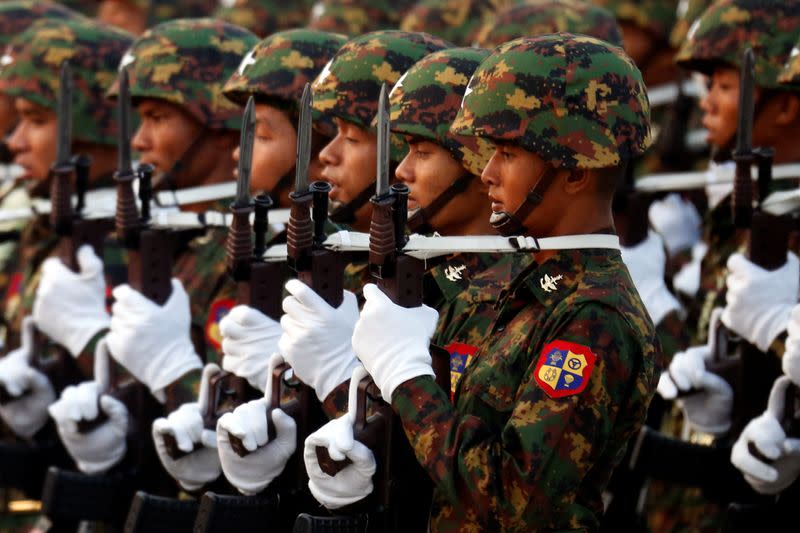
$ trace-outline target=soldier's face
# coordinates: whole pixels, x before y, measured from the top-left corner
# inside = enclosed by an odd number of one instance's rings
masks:
[[[297,136],[295,128],[287,113],[275,107],[263,104],[257,104],[255,108],[256,116],[255,136],[253,148],[251,190],[256,191],[272,192],[282,177],[291,171],[295,164],[296,144]],[[234,160],[238,163],[240,155],[240,150],[237,146],[233,155]],[[238,168],[234,173],[234,177],[238,178]]]
[[[634,61],[640,67],[647,61],[648,57],[653,51],[655,42],[648,32],[636,25],[629,22],[622,21],[620,24],[623,36],[623,47],[625,51]]]
[[[147,26],[147,11],[126,0],[103,0],[98,7],[97,15],[97,19],[103,23],[123,29],[135,35],[143,33]]]
[[[17,113],[15,107],[15,99],[12,97],[4,94],[0,94],[0,137],[10,132],[17,122]]]
[[[739,74],[736,69],[727,67],[717,67],[710,78],[707,95],[700,101],[700,106],[704,113],[702,120],[702,126],[708,130],[707,140],[709,144],[715,147],[724,147],[733,142],[737,127],[739,92]]]
[[[136,108],[140,116],[140,126],[132,140],[132,147],[139,152],[141,162],[154,165],[157,172],[168,172],[179,159],[183,157],[189,147],[200,135],[203,129],[200,123],[181,108],[161,100],[151,99],[143,99]]]
[[[321,178],[331,184],[332,188],[330,195],[332,201],[341,204],[346,204],[354,199],[361,192],[375,182],[377,154],[377,139],[375,134],[352,123],[337,118],[335,120],[337,127],[337,135],[320,151],[319,159],[323,166]],[[361,220],[362,210],[369,211],[369,203],[356,213],[356,218]]]
[[[57,116],[55,112],[22,98],[16,98],[14,104],[19,120],[8,141],[9,147],[14,154],[14,162],[23,168],[22,179],[41,181],[46,180],[50,168],[55,161],[57,149]]]

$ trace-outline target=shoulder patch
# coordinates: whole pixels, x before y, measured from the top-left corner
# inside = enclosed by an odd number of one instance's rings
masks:
[[[219,323],[230,311],[235,306],[235,302],[232,298],[218,299],[213,303],[208,313],[205,328],[205,332],[206,342],[220,352],[222,339],[219,327]]]
[[[578,394],[585,389],[597,358],[589,347],[559,340],[548,343],[542,351],[534,372],[534,377],[542,389],[552,398],[559,398]]]
[[[450,381],[451,389],[451,400],[453,400],[458,383],[463,373],[472,361],[477,351],[478,347],[458,342],[452,342],[444,348],[450,354],[450,365],[451,377]]]

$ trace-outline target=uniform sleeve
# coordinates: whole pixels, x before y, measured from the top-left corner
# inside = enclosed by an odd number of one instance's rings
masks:
[[[529,529],[534,526],[547,524],[570,504],[590,470],[602,457],[610,456],[609,464],[620,459],[625,444],[617,435],[629,436],[644,419],[648,400],[643,399],[633,413],[630,408],[632,395],[650,398],[645,385],[637,381],[643,348],[625,320],[616,312],[598,304],[586,304],[539,346],[515,354],[509,345],[509,353],[477,354],[482,382],[461,393],[477,396],[460,401],[471,402],[469,412],[488,413],[481,416],[459,414],[451,404],[446,392],[439,390],[430,377],[416,378],[403,384],[393,396],[393,406],[403,421],[404,428],[418,458],[444,496],[455,506],[464,507],[486,528]],[[552,399],[535,378],[534,373],[543,346],[558,340],[586,346],[595,354],[596,360],[585,389],[578,394]],[[503,383],[513,379],[501,374],[522,370],[524,375],[516,390],[505,390]],[[479,360],[487,355],[496,365]]]

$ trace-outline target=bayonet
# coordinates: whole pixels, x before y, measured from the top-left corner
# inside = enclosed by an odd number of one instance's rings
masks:
[[[380,93],[377,117],[377,158],[376,181],[376,196],[381,197],[389,192],[390,172],[389,165],[390,145],[389,116],[388,93],[386,84],[383,84]]]
[[[118,171],[122,174],[133,174],[131,159],[130,132],[130,104],[129,83],[127,69],[124,68],[120,70],[118,99],[117,103],[118,109],[118,125],[119,129],[118,140]]]
[[[308,191],[308,176],[310,161],[312,129],[312,103],[313,95],[310,84],[306,83],[300,103],[296,153],[296,167],[295,194],[301,194]]]
[[[73,84],[71,68],[68,62],[64,61],[61,66],[60,73],[58,98],[57,125],[58,133],[56,163],[57,166],[70,166],[72,137],[72,106]]]
[[[240,155],[238,165],[238,172],[236,198],[233,207],[238,208],[248,207],[252,204],[250,190],[255,122],[254,99],[251,95],[247,103],[244,113],[240,137]]]
[[[748,47],[743,51],[740,75],[738,120],[736,146],[733,156],[736,163],[736,170],[731,204],[734,223],[737,228],[749,228],[752,216],[753,185],[751,175],[751,169],[754,159],[752,144],[752,134],[754,107],[754,57],[752,49]]]

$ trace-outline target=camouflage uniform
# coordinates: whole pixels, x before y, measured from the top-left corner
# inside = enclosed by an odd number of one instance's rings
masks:
[[[181,107],[193,116],[208,130],[240,130],[241,109],[222,94],[223,86],[237,68],[246,52],[255,46],[259,39],[246,30],[215,19],[182,19],[161,24],[146,31],[132,46],[121,63],[129,72],[131,98],[134,102],[142,98],[160,99]],[[208,362],[219,362],[221,342],[218,323],[233,306],[234,286],[228,281],[224,263],[227,228],[210,228],[201,236],[190,241],[175,260],[173,275],[181,280],[189,296],[191,305],[193,339],[200,355]],[[200,373],[193,373],[186,376],[174,394],[181,398],[196,398]],[[216,208],[226,210],[230,202],[219,201]],[[119,85],[115,81],[110,94],[116,94]]]
[[[602,509],[600,494],[623,453],[629,437],[639,429],[655,385],[656,334],[617,250],[567,250],[533,255],[531,263],[520,270],[500,294],[494,320],[458,385],[453,406],[429,376],[410,380],[396,388],[392,401],[419,459],[436,483],[430,531],[533,530],[596,529]],[[515,143],[553,164],[571,168],[606,168],[639,154],[649,144],[648,104],[640,74],[622,51],[593,38],[562,34],[513,41],[500,47],[477,68],[451,131]],[[546,274],[551,284],[541,283]],[[609,90],[597,92],[601,84]]]
[[[213,13],[214,17],[245,28],[262,37],[269,36],[278,31],[305,26],[309,19],[312,5],[311,0],[303,0],[291,3],[272,0],[222,0],[219,7]]]
[[[562,32],[590,35],[619,46],[622,46],[622,32],[613,15],[605,9],[579,0],[560,1],[554,0],[512,6],[498,13],[494,20],[482,27],[477,35],[476,40],[479,45],[490,49],[508,41],[524,36],[532,36]]]
[[[496,14],[512,4],[512,0],[421,0],[404,17],[400,25],[400,29],[406,31],[424,31],[438,36],[461,46],[468,46],[475,42],[480,28],[494,20]]]
[[[5,64],[0,73],[0,90],[9,95],[26,99],[55,112],[61,62],[69,60],[76,83],[73,104],[73,140],[89,143],[115,146],[117,141],[117,128],[114,106],[103,97],[115,75],[117,65],[125,50],[132,43],[132,37],[126,33],[81,17],[66,20],[42,19],[13,39],[6,50]],[[23,317],[31,313],[40,274],[39,267],[42,261],[54,251],[57,240],[45,217],[36,217],[23,231],[16,260],[7,272],[8,280],[4,304],[4,316],[8,329],[9,346],[16,346]],[[106,244],[103,260],[108,282],[112,286],[124,281],[123,258],[120,249],[109,239]],[[111,176],[104,176],[92,183],[92,188],[112,185]],[[80,357],[79,361],[85,364],[84,370],[91,376],[91,357]],[[91,344],[84,349],[84,354],[92,354]]]
[[[412,4],[412,0],[401,0],[394,2],[386,0],[319,0],[313,6],[309,23],[309,27],[314,29],[339,33],[355,37],[365,33],[379,30],[396,28],[405,12]]]
[[[675,23],[678,4],[678,0],[596,0],[594,3],[607,9],[613,13],[619,21],[628,22],[647,31],[658,40],[667,42],[671,31]]]

